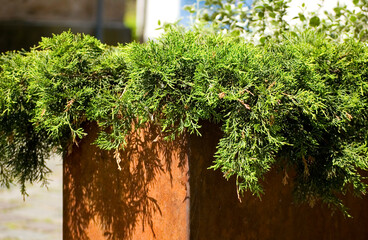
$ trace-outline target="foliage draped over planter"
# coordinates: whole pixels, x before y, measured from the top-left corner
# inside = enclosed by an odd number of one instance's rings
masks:
[[[219,123],[224,135],[219,141],[213,168],[221,170],[226,178],[235,177],[239,192],[248,190],[259,196],[262,192],[261,179],[273,167],[285,172],[285,182],[289,175],[295,186],[295,197],[313,204],[319,199],[330,205],[344,207],[339,197],[351,189],[357,194],[365,194],[367,186],[361,174],[368,166],[368,46],[349,38],[343,43],[334,42],[312,31],[301,32],[298,36],[286,36],[282,43],[270,42],[263,46],[257,46],[229,37],[192,31],[186,32],[173,29],[157,40],[142,44],[134,43],[117,47],[106,46],[90,36],[74,35],[69,32],[43,39],[39,46],[28,52],[11,52],[1,55],[0,63],[0,182],[3,186],[17,181],[25,194],[25,182],[45,181],[48,171],[44,161],[55,147],[67,154],[72,144],[77,144],[86,134],[81,125],[86,121],[97,121],[102,130],[96,142],[100,148],[115,151],[116,162],[129,160],[120,158],[119,150],[124,148],[126,135],[148,122],[160,125],[163,133],[168,139],[183,133],[198,134],[203,120]]]

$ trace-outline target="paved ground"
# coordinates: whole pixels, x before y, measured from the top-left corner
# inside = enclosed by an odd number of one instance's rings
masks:
[[[62,240],[62,162],[60,158],[54,157],[49,162],[49,167],[54,171],[50,178],[49,190],[39,185],[28,186],[27,191],[29,195],[24,202],[18,187],[16,186],[9,189],[0,188],[0,240]]]

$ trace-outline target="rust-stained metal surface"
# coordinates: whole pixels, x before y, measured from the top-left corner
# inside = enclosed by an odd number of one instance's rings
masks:
[[[94,124],[90,124],[85,127],[89,135],[79,143],[79,147],[73,146],[71,154],[64,159],[64,215],[63,236],[64,240],[80,240],[89,239],[93,240],[116,239],[120,240],[127,239],[140,240],[144,239],[181,240],[188,240],[188,212],[189,202],[187,189],[188,175],[187,159],[185,149],[186,144],[184,138],[178,139],[172,143],[168,143],[160,139],[159,132],[153,128],[148,128],[138,134],[134,134],[129,137],[129,144],[126,150],[121,153],[121,171],[119,171],[113,153],[99,150],[95,145],[91,145],[96,138],[98,127]]]
[[[284,173],[273,170],[265,177],[265,193],[261,200],[249,194],[243,197],[241,202],[239,202],[236,191],[234,178],[227,183],[220,171],[207,170],[212,163],[217,143],[221,133],[216,125],[205,124],[201,131],[202,137],[190,137],[189,142],[190,153],[189,157],[190,175],[191,216],[190,220],[191,240],[222,240],[226,239],[237,240],[269,240],[273,239],[292,240],[309,240],[313,239],[344,240],[348,239],[361,240],[368,240],[368,196],[358,199],[350,195],[346,197],[345,202],[353,218],[344,218],[340,212],[336,212],[331,217],[332,211],[325,206],[317,205],[312,208],[307,205],[298,205],[292,202],[291,182],[283,186]]]
[[[307,205],[295,205],[292,200],[292,183],[283,184],[284,173],[273,170],[264,178],[265,194],[261,200],[249,194],[242,198],[242,203],[238,200],[234,179],[226,181],[220,171],[207,170],[212,163],[217,143],[221,135],[218,126],[206,123],[201,130],[202,137],[191,136],[168,143],[161,140],[158,131],[154,128],[148,128],[138,134],[130,136],[128,149],[121,154],[121,171],[118,170],[112,153],[102,151],[91,144],[96,137],[97,128],[94,123],[85,127],[89,134],[72,152],[64,161],[64,240],[90,239],[94,240],[119,239],[148,240],[152,239],[165,240],[259,240],[278,239],[289,240],[330,239],[337,240],[341,239],[368,240],[368,197],[359,199],[350,195],[344,200],[353,218],[344,218],[340,212],[331,215],[332,211],[325,206],[316,205],[313,209]],[[189,158],[190,179],[188,179],[188,162]]]

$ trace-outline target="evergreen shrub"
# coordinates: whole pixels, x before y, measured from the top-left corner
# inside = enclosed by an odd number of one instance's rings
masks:
[[[7,52],[0,57],[0,183],[7,186],[13,182],[21,184],[22,193],[26,195],[25,182],[46,181],[49,171],[45,162],[51,151],[57,148],[65,155],[69,153],[71,144],[76,144],[86,135],[81,124],[87,121],[96,121],[101,129],[96,144],[102,149],[114,151],[118,165],[120,160],[119,150],[124,148],[127,135],[148,122],[159,125],[168,140],[183,133],[198,134],[203,120],[218,123],[221,127],[223,135],[218,144],[212,168],[221,170],[226,178],[235,177],[239,194],[248,190],[259,197],[263,192],[260,181],[272,167],[285,172],[285,182],[289,175],[293,182],[296,199],[306,201],[313,205],[318,200],[345,211],[340,196],[352,190],[357,195],[366,194],[367,185],[362,174],[368,167],[368,46],[351,38],[339,43],[313,31],[306,31],[291,35],[285,35],[282,42],[271,41],[260,47],[228,36],[172,29],[160,38],[145,44],[132,43],[124,46],[110,47],[89,36],[74,35],[69,32],[43,39],[39,46],[28,52]]]

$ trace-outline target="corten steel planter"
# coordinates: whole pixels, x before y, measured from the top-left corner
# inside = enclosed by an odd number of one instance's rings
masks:
[[[283,184],[284,173],[273,169],[265,178],[265,194],[261,200],[249,194],[242,198],[242,203],[238,199],[234,181],[226,181],[220,171],[207,170],[212,162],[217,143],[221,133],[216,125],[205,124],[201,130],[203,137],[191,136],[183,136],[170,143],[161,139],[156,128],[148,127],[139,133],[129,137],[129,144],[125,152],[121,154],[121,168],[119,172],[113,153],[101,150],[91,144],[96,137],[98,129],[96,124],[90,123],[85,128],[89,134],[80,142],[64,160],[64,240],[83,239],[135,239],[183,240],[190,239],[213,240],[284,239],[368,239],[368,197],[360,199],[350,195],[345,198],[345,202],[354,218],[344,218],[340,212],[331,215],[332,211],[325,206],[316,205],[312,208],[306,205],[297,205],[292,202],[292,183]]]

